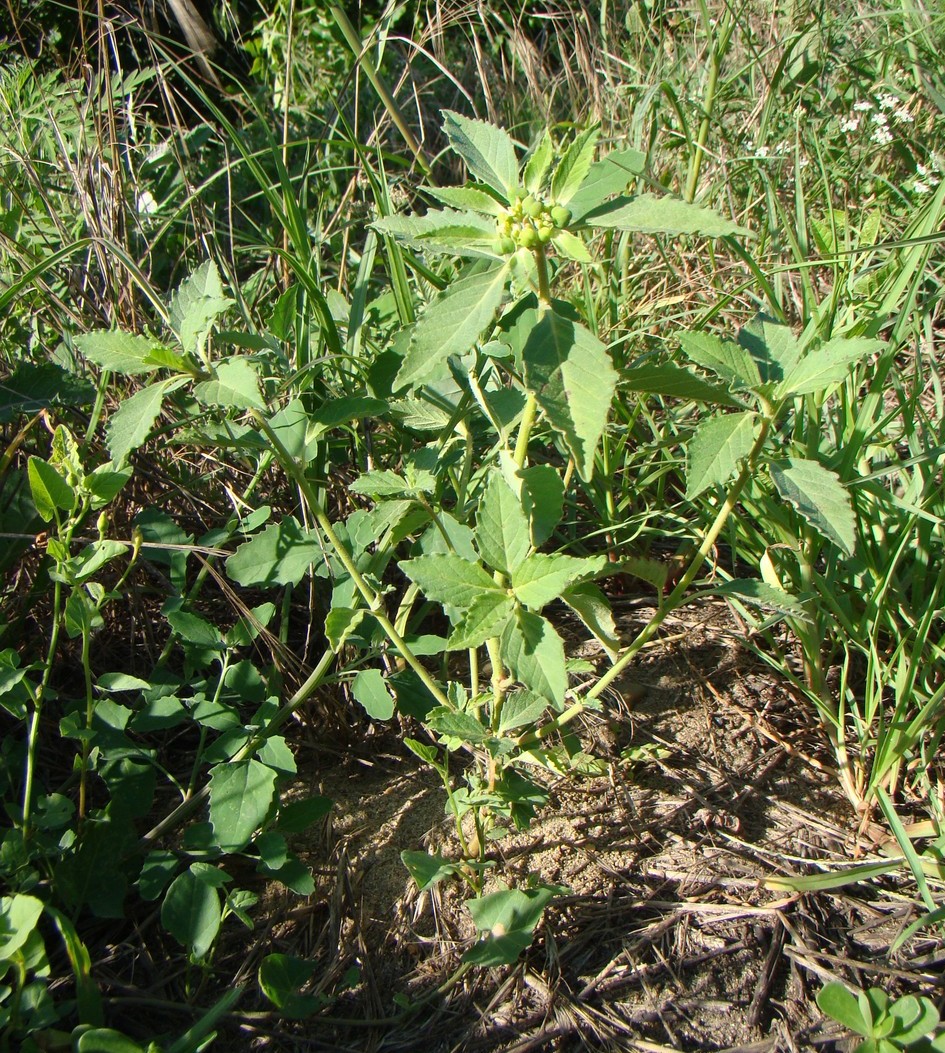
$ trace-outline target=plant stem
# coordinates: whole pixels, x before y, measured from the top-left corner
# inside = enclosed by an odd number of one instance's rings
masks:
[[[297,485],[326,538],[360,593],[372,615],[381,626],[388,638],[438,703],[448,708],[453,708],[449,699],[413,653],[387,615],[381,596],[374,591],[361,574],[350,554],[335,532],[329,518],[305,474],[304,470],[288,452],[263,415],[258,410],[250,410],[252,415],[275,449],[281,464]]]

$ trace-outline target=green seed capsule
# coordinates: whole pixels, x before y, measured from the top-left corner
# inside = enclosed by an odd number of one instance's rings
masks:
[[[564,228],[571,222],[572,216],[571,210],[562,205],[556,205],[550,211],[551,220],[556,228]]]
[[[538,235],[541,244],[548,244],[554,233],[554,227],[543,222],[538,228]]]
[[[523,228],[519,238],[519,242],[521,246],[529,250],[534,250],[538,248],[541,243],[539,232],[534,226],[529,225]]]
[[[523,210],[527,216],[533,219],[539,218],[545,210],[544,202],[530,194],[523,202]]]
[[[497,252],[502,255],[510,255],[514,254],[517,248],[516,243],[511,237],[504,237],[497,240]]]

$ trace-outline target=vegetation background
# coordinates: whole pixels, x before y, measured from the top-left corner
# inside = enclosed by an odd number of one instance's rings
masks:
[[[943,620],[942,218],[945,207],[945,12],[915,0],[869,2],[364,4],[182,0],[143,4],[9,0],[0,11],[0,494],[2,770],[0,1049],[187,1053],[204,1048],[410,1048],[436,1018],[448,1049],[773,1049],[841,1041],[816,1006],[875,1050],[945,1048],[938,1026],[945,847]],[[647,669],[689,636],[708,649],[688,677],[715,688],[713,659],[730,647],[738,694],[764,678],[747,723],[791,768],[791,803],[826,840],[785,846],[719,824],[733,798],[750,810],[774,791],[764,782],[703,781],[705,758],[685,737],[658,742],[628,714]],[[345,856],[312,849],[358,812],[344,784],[371,764],[389,793],[397,771],[437,785],[454,825],[448,836],[398,845],[412,889],[383,934],[359,913]],[[581,791],[607,794],[659,779],[680,799],[580,887],[540,850]],[[606,867],[636,868],[698,810],[712,840],[752,858],[692,893],[687,880],[619,898]],[[696,1005],[684,983],[648,990],[676,956],[695,977],[713,960],[709,936],[745,961]],[[624,968],[647,995],[631,1007],[611,982]],[[723,1034],[721,1004],[737,1007],[738,1030]],[[691,916],[708,942],[683,948]]]

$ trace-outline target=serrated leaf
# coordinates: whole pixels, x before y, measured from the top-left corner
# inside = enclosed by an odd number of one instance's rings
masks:
[[[620,377],[621,385],[634,391],[740,408],[740,403],[732,397],[727,388],[708,382],[686,369],[672,364],[663,365],[644,365],[625,370]]]
[[[483,560],[492,568],[506,574],[512,573],[526,557],[530,548],[530,534],[529,523],[519,497],[512,490],[501,474],[493,473],[488,481],[479,505],[475,535],[476,543]]]
[[[199,959],[204,957],[215,939],[220,927],[222,912],[219,892],[208,883],[199,879],[189,870],[176,877],[169,888],[161,909],[161,919],[163,927]]]
[[[514,602],[505,591],[497,591],[478,595],[470,606],[465,609],[461,618],[454,628],[447,643],[447,650],[457,650],[478,647],[491,638],[500,635],[514,608]]]
[[[561,599],[573,610],[601,644],[613,660],[620,648],[620,640],[609,602],[600,588],[592,582],[579,582],[566,589],[561,595]]]
[[[529,519],[532,543],[536,548],[549,539],[560,521],[563,513],[564,483],[557,471],[549,465],[536,465],[521,470],[517,473],[522,483],[521,498],[523,507]]]
[[[385,413],[389,407],[386,401],[368,396],[357,395],[331,399],[320,406],[309,416],[310,422],[327,430],[353,422],[377,417]]]
[[[114,462],[120,463],[132,452],[138,449],[148,438],[160,414],[165,396],[186,382],[181,377],[144,387],[122,402],[118,409],[109,419],[106,429],[106,440],[110,456]]]
[[[313,533],[303,530],[295,517],[287,517],[279,523],[271,525],[242,545],[227,560],[225,565],[228,576],[242,586],[299,584],[311,564],[320,561],[322,554],[321,546]]]
[[[432,554],[418,557],[414,559],[400,562],[399,566],[408,578],[415,583],[428,598],[437,602],[460,608],[470,607],[477,598],[485,594],[505,592],[481,566],[451,554]]]
[[[48,406],[82,406],[91,404],[95,397],[95,388],[86,380],[51,362],[35,363],[21,360],[14,365],[12,373],[5,377],[0,388],[0,422],[6,422],[21,414],[32,416]]]
[[[526,690],[512,691],[506,698],[502,706],[498,732],[505,733],[536,722],[544,714],[548,707],[548,699],[542,696]]]
[[[355,698],[362,706],[371,718],[375,720],[389,720],[394,713],[394,699],[388,689],[383,676],[379,670],[373,669],[366,669],[358,672],[352,683],[352,692]]]
[[[425,722],[431,730],[448,739],[453,739],[466,744],[479,744],[492,737],[491,730],[469,713],[439,707],[428,714]]]
[[[572,233],[566,230],[562,230],[555,233],[552,238],[552,243],[559,254],[566,258],[579,263],[588,264],[593,263],[593,258],[582,240]]]
[[[518,185],[518,164],[514,144],[506,132],[486,122],[465,117],[451,110],[445,110],[444,130],[452,148],[463,159],[472,177],[498,191],[509,195]]]
[[[219,273],[214,262],[209,259],[181,283],[171,300],[169,307],[169,319],[171,327],[177,334],[183,349],[186,353],[202,353],[207,338],[214,322],[235,302],[225,295]]]
[[[587,328],[556,310],[525,311],[519,321],[529,333],[522,348],[526,385],[534,394],[552,426],[562,434],[582,478],[589,479],[593,473],[594,455],[606,422],[618,378],[605,347]]]
[[[618,199],[614,202],[596,209],[584,217],[584,222],[593,228],[616,229],[640,233],[677,235],[684,234],[696,234],[709,237],[718,237],[734,235],[750,235],[750,231],[723,217],[713,210],[672,198],[644,194],[628,200]]]
[[[740,330],[737,337],[739,345],[747,349],[759,367],[762,381],[766,383],[781,381],[794,367],[800,359],[803,351],[803,346],[794,335],[790,327],[763,315],[759,315]]]
[[[704,332],[692,332],[683,334],[680,340],[681,348],[690,360],[714,373],[721,379],[739,387],[757,388],[761,383],[761,376],[756,362],[746,348],[731,340],[726,340]]]
[[[600,571],[606,562],[606,557],[580,558],[563,555],[533,554],[512,573],[511,584],[517,599],[527,607],[538,610],[561,596],[568,587],[580,578],[592,576]]]
[[[163,346],[155,337],[127,333],[120,331],[96,331],[76,337],[74,342],[79,350],[88,360],[105,369],[125,375],[139,375],[156,371],[160,366],[151,359],[151,352]]]
[[[248,844],[256,830],[263,825],[273,803],[276,775],[274,770],[254,759],[217,765],[211,770],[209,814],[215,842],[224,852],[238,852]]]
[[[555,204],[565,205],[569,203],[583,183],[591,168],[600,131],[596,126],[578,135],[570,145],[556,167],[551,184],[551,197]]]
[[[421,189],[428,194],[449,207],[460,210],[470,209],[494,216],[500,216],[505,210],[505,206],[493,196],[485,191],[472,186],[458,187],[440,187],[426,186]]]
[[[646,160],[645,155],[639,151],[630,148],[611,152],[606,157],[594,162],[579,189],[569,202],[574,224],[580,223],[588,213],[600,207],[611,197],[625,192],[629,183],[644,171]]]
[[[28,461],[28,476],[32,498],[37,511],[44,522],[52,522],[57,510],[70,511],[75,507],[76,495],[74,490],[52,465],[38,457],[32,455]]]
[[[466,274],[440,293],[426,309],[414,328],[411,341],[396,379],[396,387],[414,386],[431,379],[438,379],[448,374],[447,359],[452,355],[463,355],[472,348],[482,333],[492,322],[503,299],[510,272],[508,263],[482,271]]]
[[[789,457],[786,462],[771,465],[771,476],[779,493],[816,530],[825,538],[836,543],[848,556],[853,554],[856,541],[855,518],[849,494],[837,475],[816,461]]]
[[[557,706],[562,705],[567,689],[567,678],[563,643],[551,624],[538,614],[518,608],[502,634],[502,653],[514,678],[527,689],[544,697]]]
[[[526,162],[523,175],[523,187],[532,194],[540,194],[554,156],[554,145],[549,132],[545,130],[536,146],[529,155]]]
[[[234,357],[226,360],[216,365],[214,379],[202,382],[194,386],[194,396],[204,404],[241,409],[254,409],[265,410],[266,406],[260,391],[258,372],[245,358]]]
[[[497,259],[498,255],[494,250],[497,238],[495,221],[477,213],[446,209],[429,211],[423,216],[392,216],[375,221],[373,226],[379,233],[389,235],[408,245],[428,252],[467,257]]]
[[[692,499],[707,489],[727,483],[737,471],[741,461],[748,457],[754,444],[755,414],[750,411],[740,413],[724,414],[701,422],[689,442],[687,450],[688,467],[686,497]]]
[[[886,346],[882,341],[865,338],[839,338],[828,342],[804,356],[785,376],[778,388],[776,397],[781,398],[821,392],[832,384],[841,382],[846,379],[853,364]]]

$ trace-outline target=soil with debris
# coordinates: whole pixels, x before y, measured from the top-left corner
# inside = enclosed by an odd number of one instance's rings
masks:
[[[532,945],[513,967],[455,973],[476,934],[456,881],[419,894],[399,859],[402,850],[429,849],[456,856],[455,836],[445,814],[443,786],[389,735],[382,732],[360,741],[346,757],[299,756],[300,769],[310,771],[308,791],[325,794],[336,804],[317,840],[296,847],[316,872],[319,887],[308,908],[272,893],[267,903],[269,926],[236,949],[248,978],[264,955],[279,951],[318,962],[314,991],[325,999],[324,1011],[294,1023],[248,1013],[221,1032],[221,1048],[448,1053],[605,1050],[776,1051],[848,1048],[837,1025],[823,1019],[813,998],[827,979],[942,996],[945,948],[939,939],[917,936],[898,957],[889,951],[896,937],[919,913],[914,884],[902,873],[825,892],[797,894],[766,886],[767,877],[816,873],[811,864],[876,859],[876,844],[857,838],[857,821],[833,781],[829,761],[802,700],[738,644],[732,623],[716,610],[707,622],[704,611],[667,627],[671,642],[647,650],[602,714],[590,714],[580,731],[588,750],[609,761],[607,776],[549,782],[551,801],[527,832],[497,844],[498,874],[512,884],[532,874],[571,889],[547,909]]]

